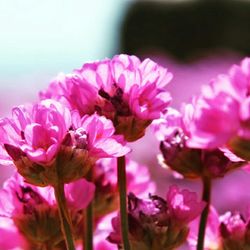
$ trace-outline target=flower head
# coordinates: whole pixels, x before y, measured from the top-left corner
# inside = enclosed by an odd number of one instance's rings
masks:
[[[164,166],[166,165],[175,171],[187,178],[198,178],[205,175],[214,178],[224,176],[229,171],[245,164],[244,160],[236,156],[226,148],[205,149],[201,148],[192,147],[189,142],[192,137],[192,130],[190,130],[190,125],[193,121],[194,107],[191,103],[189,104],[183,104],[181,112],[173,109],[169,109],[164,113],[162,115],[160,119],[154,121],[152,127],[156,136],[160,141],[160,148],[164,161]]]
[[[60,227],[60,221],[53,188],[49,187],[38,187],[25,183],[23,178],[17,173],[4,183],[4,187],[0,191],[0,216],[2,216],[10,226],[6,226],[5,230],[0,228],[3,232],[2,235],[6,235],[7,238],[15,234],[20,246],[25,246],[24,249],[39,249],[49,244],[55,249],[61,250],[65,249],[65,244]],[[65,185],[65,193],[68,207],[71,214],[72,215],[73,229],[75,239],[82,239],[82,223],[83,219],[78,212],[82,211],[89,203],[93,198],[95,188],[93,184],[82,179]],[[5,243],[0,241],[0,248],[2,249]]]
[[[59,216],[55,204],[53,204],[52,198],[50,195],[49,188],[47,188],[47,192],[40,192],[41,188],[25,184],[23,179],[20,175],[16,174],[5,183],[3,189],[1,190],[0,211],[0,215],[8,218],[13,221],[20,235],[24,238],[28,245],[35,247],[40,247],[40,245],[47,244],[49,241],[53,245],[63,240],[62,234],[60,228]]]
[[[224,215],[219,216],[216,210],[212,207],[210,207],[205,235],[204,249],[209,250],[234,249],[248,249],[250,240],[249,221],[249,215],[245,216],[237,211],[233,213],[228,211]],[[192,249],[196,249],[197,242],[198,228],[199,220],[196,220],[191,223],[191,230],[188,238],[188,242],[191,248]]]
[[[112,120],[117,134],[123,134],[127,141],[133,141],[138,139],[144,135],[145,128],[150,124],[152,120],[159,117],[161,111],[167,107],[171,99],[169,93],[164,90],[164,88],[172,78],[172,74],[149,59],[147,59],[141,62],[136,56],[119,55],[109,59],[84,64],[81,69],[76,70],[71,74],[65,76],[61,74],[56,80],[52,82],[48,90],[40,94],[42,98],[53,98],[67,104],[71,109],[77,109],[81,115],[90,114],[97,112],[101,115],[103,115]]]
[[[20,106],[13,109],[12,115],[12,119],[6,118],[1,120],[1,142],[5,144],[5,148],[10,152],[12,158],[18,158],[22,153],[28,156],[29,159],[38,164],[49,164],[55,157],[63,140],[65,135],[71,124],[71,118],[69,110],[61,105],[61,104],[52,100],[45,100],[40,103],[33,106]],[[14,147],[17,147],[21,150],[14,152]]]
[[[249,160],[249,150],[247,146],[249,141],[250,129],[249,123],[250,119],[249,107],[250,101],[249,93],[250,65],[250,58],[245,58],[240,65],[233,65],[227,74],[219,76],[214,80],[208,86],[204,86],[202,93],[195,106],[193,120],[190,126],[192,133],[189,144],[194,147],[213,149],[217,147],[227,147],[238,156],[246,160]]]
[[[244,218],[241,214],[236,212],[237,213],[232,214],[231,212],[226,212],[224,215],[220,216],[220,220],[221,222],[220,226],[220,230],[222,237],[226,239],[231,238],[231,240],[241,241],[245,240],[244,239],[246,228],[246,222]]]
[[[1,132],[0,139],[2,147],[0,152],[1,162],[7,164],[13,161],[19,172],[30,183],[40,186],[55,185],[58,181],[68,183],[83,177],[98,159],[105,157],[115,157],[124,155],[130,150],[125,145],[123,138],[114,134],[115,131],[112,122],[103,117],[94,114],[90,116],[86,115],[81,118],[75,111],[72,115],[67,108],[58,102],[51,100],[44,100],[39,103],[29,108],[19,107],[13,109],[13,119],[6,118],[2,120]]]
[[[132,250],[139,249],[145,250],[152,249],[172,249],[176,248],[185,242],[189,231],[188,224],[191,220],[195,219],[201,212],[204,206],[203,202],[198,202],[197,199],[196,194],[187,190],[180,191],[176,186],[172,186],[169,191],[166,200],[156,195],[149,195],[149,199],[139,199],[134,194],[130,193],[128,197],[128,210],[129,234]],[[109,241],[121,247],[120,218],[116,216],[112,221],[113,230],[108,237]]]
[[[183,190],[179,190],[179,188],[175,185],[174,185],[170,187],[167,195],[167,199],[169,210],[170,215],[172,219],[176,222],[186,224],[195,219],[201,213],[205,206],[205,202],[198,202],[197,199],[197,195],[195,192],[191,192],[185,189]]]

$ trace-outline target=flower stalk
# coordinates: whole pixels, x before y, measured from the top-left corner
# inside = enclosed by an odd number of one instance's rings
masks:
[[[127,202],[126,183],[126,161],[125,156],[123,156],[117,158],[117,168],[118,180],[118,184],[120,200],[120,213],[121,227],[122,243],[123,241],[124,250],[130,250],[130,245],[128,237],[129,228],[128,227],[128,221],[127,206]]]
[[[55,195],[57,201],[59,213],[61,224],[61,229],[63,233],[67,248],[67,250],[75,250],[74,243],[71,230],[70,216],[69,215],[66,202],[64,187],[64,184],[62,183],[58,183],[58,185],[54,187]]]
[[[86,209],[84,211],[84,234],[83,243],[84,249],[89,250],[93,250],[93,202],[90,202]],[[88,181],[92,181],[93,175],[92,169],[90,169],[86,177],[86,178]]]
[[[209,212],[211,196],[211,180],[209,177],[205,176],[202,179],[203,187],[203,191],[202,200],[207,203],[201,215],[200,219],[198,235],[197,250],[203,250],[204,248],[205,233],[206,229],[207,221]]]

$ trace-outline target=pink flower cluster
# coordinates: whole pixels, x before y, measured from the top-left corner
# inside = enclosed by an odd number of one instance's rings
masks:
[[[141,62],[136,56],[118,55],[113,58],[91,63],[84,64],[82,68],[67,75],[60,74],[50,85],[48,89],[40,94],[41,100],[33,104],[23,105],[13,108],[11,117],[5,117],[0,120],[0,165],[14,165],[18,172],[6,182],[1,191],[0,210],[1,222],[0,229],[3,236],[0,247],[8,250],[20,247],[25,250],[36,249],[55,249],[62,250],[68,248],[61,226],[62,212],[68,221],[72,221],[72,232],[77,248],[81,245],[83,234],[83,223],[85,219],[83,211],[91,201],[93,201],[95,216],[95,227],[98,228],[98,223],[105,215],[118,209],[118,198],[116,158],[126,155],[131,149],[125,145],[127,141],[135,141],[144,135],[146,127],[156,118],[160,117],[160,112],[168,106],[171,98],[165,87],[173,76],[165,69],[149,59]],[[128,190],[140,195],[155,191],[155,184],[151,181],[147,168],[127,159],[126,164]],[[57,190],[62,184],[65,195],[68,214],[64,210],[60,210],[53,189]],[[93,183],[87,182],[84,178],[91,172]],[[104,238],[100,237],[99,245],[107,244]],[[17,238],[15,244],[8,241],[12,237]],[[94,237],[99,238],[97,233]]]
[[[0,189],[0,249],[9,250],[69,250],[86,248],[86,222],[93,221],[94,250],[127,249],[130,243],[130,250],[175,250],[187,241],[192,249],[223,250],[250,249],[250,216],[239,212],[228,212],[220,217],[211,204],[211,189],[214,178],[223,177],[230,171],[246,165],[250,159],[250,58],[244,59],[241,64],[233,66],[228,73],[217,77],[208,85],[204,86],[200,95],[193,98],[191,103],[183,104],[179,112],[169,106],[171,99],[166,87],[173,77],[170,72],[149,59],[141,60],[135,56],[117,55],[112,58],[85,64],[69,74],[61,74],[51,82],[47,90],[40,92],[40,100],[32,104],[18,106],[13,108],[11,116],[0,119],[0,165],[14,166],[17,171]],[[188,179],[201,179],[203,186],[202,201],[194,192],[171,185],[165,198],[158,196],[157,183],[151,178],[149,168],[132,160],[128,155],[131,150],[126,143],[136,141],[143,137],[149,124],[159,142],[163,166]],[[128,222],[128,230],[124,233],[124,222]],[[157,171],[157,166],[152,172]]]

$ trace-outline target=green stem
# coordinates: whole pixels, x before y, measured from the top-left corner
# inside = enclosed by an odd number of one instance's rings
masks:
[[[118,180],[118,184],[120,199],[120,213],[121,227],[121,231],[124,249],[125,250],[130,250],[130,245],[128,237],[129,228],[128,227],[128,221],[127,206],[127,202],[126,183],[126,161],[125,156],[123,156],[117,158],[117,168]]]
[[[197,250],[203,250],[204,248],[204,243],[205,235],[207,220],[209,212],[210,205],[211,191],[211,179],[208,177],[203,177],[202,182],[203,180],[203,191],[202,200],[206,202],[206,206],[203,211],[200,218],[199,229],[198,235]]]
[[[90,202],[90,203],[86,209],[84,211],[84,237],[83,242],[84,246],[84,250],[93,250],[93,202]],[[90,181],[92,180],[92,170],[91,168],[86,177],[87,180]]]
[[[59,213],[61,224],[61,229],[63,233],[67,248],[67,250],[75,250],[72,234],[71,230],[69,213],[68,213],[65,195],[64,188],[64,184],[59,183],[58,185],[54,187]]]

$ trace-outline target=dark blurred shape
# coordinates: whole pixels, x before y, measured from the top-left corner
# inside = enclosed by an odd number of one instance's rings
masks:
[[[125,53],[132,54],[143,55],[158,52],[168,54],[182,61],[189,60],[217,50],[226,50],[233,51],[244,54],[250,54],[250,1],[230,0],[193,0],[181,2],[155,1],[135,1],[129,8],[125,19],[122,26],[121,41],[121,51]]]

